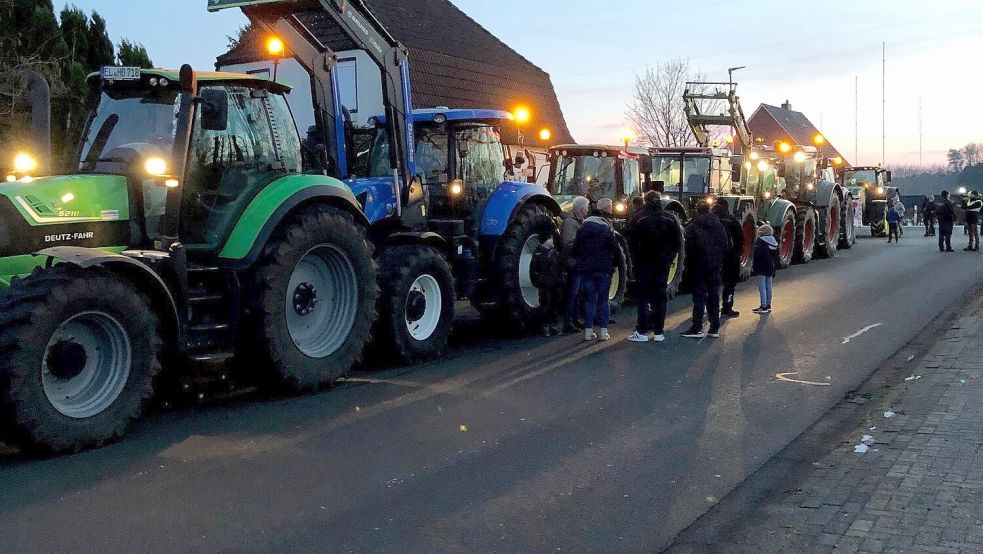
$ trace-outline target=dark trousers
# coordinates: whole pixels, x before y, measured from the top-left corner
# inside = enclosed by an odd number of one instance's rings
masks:
[[[643,335],[651,331],[657,335],[664,334],[664,328],[668,304],[667,285],[670,263],[645,264],[637,266],[637,303],[638,317],[636,330]]]
[[[734,303],[734,297],[737,285],[740,280],[740,259],[732,259],[725,262],[725,268],[722,274],[722,312],[728,312],[732,311]]]
[[[940,251],[952,251],[951,238],[953,230],[953,223],[944,223],[940,222],[939,227],[939,237],[938,239]]]
[[[899,223],[893,221],[889,223],[888,243],[892,242],[892,238],[897,241],[901,240],[900,239],[899,232]]]
[[[581,276],[581,285],[586,297],[584,313],[584,323],[587,328],[595,327],[607,329],[610,319],[610,310],[609,297],[612,278],[612,273],[592,273]]]
[[[979,248],[979,215],[968,212],[966,216],[966,225],[969,229],[969,248],[975,250]]]
[[[935,236],[936,232],[935,227],[935,220],[934,215],[928,215],[924,217],[925,230],[926,228],[925,236]]]
[[[566,287],[566,292],[564,316],[564,324],[568,326],[573,326],[577,320],[577,312],[579,304],[579,299],[581,278],[580,274],[573,270],[569,271]]]
[[[693,276],[693,289],[692,293],[693,303],[693,327],[702,328],[704,319],[704,313],[708,315],[711,329],[720,329],[720,272],[701,272]]]

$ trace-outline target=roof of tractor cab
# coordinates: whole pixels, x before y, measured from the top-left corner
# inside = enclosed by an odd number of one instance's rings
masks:
[[[561,145],[557,145],[550,147],[550,150],[560,150],[583,151],[615,151],[624,152],[624,146],[613,145],[591,144],[563,144]]]
[[[414,123],[424,123],[433,122],[435,117],[443,115],[447,121],[455,122],[464,121],[511,121],[514,117],[507,112],[502,110],[488,109],[462,109],[440,108],[434,108],[430,109],[417,109],[413,111]],[[379,115],[373,117],[378,125],[384,125],[387,121],[386,115]]]
[[[647,150],[651,155],[664,154],[700,154],[720,156],[733,156],[732,152],[726,149],[709,147],[654,147]]]
[[[242,73],[207,71],[194,71],[198,82],[211,83],[223,82],[248,84],[255,87],[281,92],[289,92],[292,88],[288,83],[278,82],[248,74]],[[180,70],[156,68],[140,70],[143,77],[152,77],[163,78],[175,83],[180,82]],[[92,72],[87,77],[88,81],[99,80],[101,72]]]

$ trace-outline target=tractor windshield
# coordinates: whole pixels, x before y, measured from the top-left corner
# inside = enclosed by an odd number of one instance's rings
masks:
[[[555,194],[562,196],[583,195],[595,200],[602,198],[609,198],[614,199],[618,194],[616,167],[617,157],[610,156],[578,155],[567,156],[561,155],[556,158],[554,175],[551,188]]]
[[[803,189],[809,185],[814,185],[816,181],[817,161],[811,157],[802,162],[791,160],[787,163],[785,179],[787,187],[794,191],[799,191],[801,187]]]
[[[132,149],[145,155],[169,156],[172,152],[176,129],[176,119],[179,108],[179,92],[175,90],[108,90],[103,92],[91,118],[81,150],[78,170],[83,171],[93,171],[99,162],[125,162],[113,151],[123,147]]]
[[[463,143],[467,144],[466,155],[460,156],[461,148],[457,148],[457,173],[464,182],[469,198],[479,202],[488,198],[503,182],[505,175],[505,155],[498,129],[492,126],[467,124],[454,127],[454,140],[459,146]]]
[[[856,171],[847,171],[845,175],[845,185],[849,187],[858,187],[873,186],[877,184],[877,175],[875,170],[858,170]]]
[[[672,154],[653,155],[652,160],[653,172],[651,178],[653,182],[662,180],[665,192],[680,192],[680,182],[683,186],[683,193],[701,194],[707,192],[710,182],[710,158],[705,156],[699,156]]]

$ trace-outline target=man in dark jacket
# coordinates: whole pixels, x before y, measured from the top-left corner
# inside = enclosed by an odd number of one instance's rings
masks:
[[[936,233],[935,228],[936,204],[935,199],[933,195],[927,195],[922,205],[922,216],[925,227],[925,236],[935,236]]]
[[[636,271],[638,321],[635,333],[627,339],[632,342],[649,342],[651,332],[653,341],[660,342],[665,341],[664,328],[668,301],[667,288],[671,266],[677,257],[681,248],[682,238],[678,220],[671,214],[663,210],[660,193],[650,190],[645,196],[645,205],[633,220],[629,235]]]
[[[956,217],[955,209],[950,199],[950,195],[949,191],[943,189],[941,202],[936,207],[936,215],[938,219],[939,229],[939,248],[940,252],[953,252],[951,244],[951,237]]]
[[[979,251],[979,225],[980,213],[983,208],[983,203],[978,192],[974,190],[965,201],[964,207],[965,213],[965,225],[969,231],[969,243],[965,251]]]
[[[592,340],[598,337],[602,340],[610,340],[607,328],[610,319],[609,292],[613,272],[619,261],[621,251],[612,227],[606,217],[610,215],[612,203],[610,199],[602,198],[598,203],[597,214],[587,218],[579,231],[573,244],[572,253],[581,282],[581,286],[586,296],[585,309],[585,340]],[[601,329],[598,335],[593,330],[595,324]]]
[[[730,244],[727,232],[716,215],[710,214],[711,206],[705,202],[699,202],[697,209],[697,215],[690,221],[685,234],[686,264],[692,278],[693,318],[692,327],[682,335],[689,338],[704,338],[703,325],[704,314],[708,313],[710,321],[709,337],[719,337],[720,319],[720,300],[719,293],[722,267]]]
[[[730,318],[737,317],[741,314],[733,309],[736,286],[740,282],[741,260],[744,250],[744,237],[743,228],[731,212],[728,203],[721,199],[714,205],[713,212],[720,220],[727,232],[730,240],[730,247],[725,257],[721,275],[723,288],[722,295],[722,305],[721,316]]]

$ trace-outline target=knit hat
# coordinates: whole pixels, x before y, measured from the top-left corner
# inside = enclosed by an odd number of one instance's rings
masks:
[[[767,224],[764,224],[757,228],[757,233],[758,237],[773,236],[774,231],[771,225]]]

